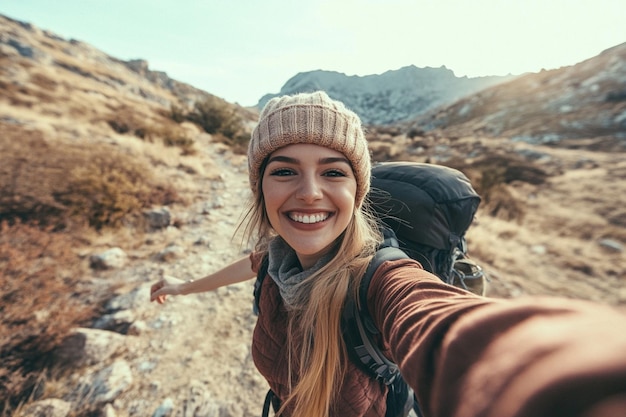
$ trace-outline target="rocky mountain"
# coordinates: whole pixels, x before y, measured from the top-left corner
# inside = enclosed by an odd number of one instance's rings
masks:
[[[297,74],[285,83],[278,94],[268,94],[261,98],[257,107],[262,108],[267,101],[275,96],[320,90],[326,91],[331,97],[342,101],[360,116],[365,124],[374,125],[390,124],[412,118],[429,110],[447,103],[451,103],[462,97],[472,94],[486,88],[514,78],[513,76],[492,76],[471,78],[454,76],[453,71],[443,66],[439,68],[419,68],[412,65],[395,70],[389,70],[380,75],[350,76],[338,72],[317,70]]]
[[[444,106],[417,117],[408,124],[409,128],[431,132],[446,136],[470,136],[507,137],[513,140],[534,143],[557,143],[567,141],[595,138],[603,143],[603,147],[615,146],[626,149],[626,42],[604,51],[598,55],[575,65],[537,73],[531,73],[465,97],[449,106]]]

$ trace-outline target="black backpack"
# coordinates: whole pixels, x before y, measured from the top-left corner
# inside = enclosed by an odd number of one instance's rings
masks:
[[[387,407],[385,417],[406,417],[412,409],[418,417],[422,415],[419,405],[411,389],[402,378],[397,365],[385,357],[380,350],[376,341],[378,331],[367,309],[367,293],[371,279],[378,268],[385,261],[411,257],[419,261],[424,268],[446,282],[484,295],[484,277],[481,268],[467,257],[465,233],[474,219],[480,200],[467,177],[458,170],[438,165],[405,162],[379,164],[372,169],[371,191],[369,197],[375,211],[380,218],[384,239],[362,278],[359,290],[359,302],[348,296],[342,315],[342,331],[348,352],[353,362],[366,372],[388,386]],[[257,315],[262,282],[267,274],[267,256],[261,264],[254,289],[254,311]],[[276,411],[280,404],[270,389],[264,403],[263,416],[268,416],[270,403]]]
[[[374,209],[384,225],[394,231],[401,249],[418,262],[428,271],[436,275],[445,282],[484,295],[485,289],[482,269],[468,258],[465,234],[473,220],[481,200],[468,179],[463,173],[455,169],[439,165],[410,162],[379,163],[372,170],[371,190],[369,196]]]

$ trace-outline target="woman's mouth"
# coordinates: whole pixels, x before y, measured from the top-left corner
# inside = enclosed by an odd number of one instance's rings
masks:
[[[304,224],[312,224],[322,222],[330,217],[330,212],[309,213],[305,214],[303,213],[291,212],[287,214],[289,218],[293,221]]]

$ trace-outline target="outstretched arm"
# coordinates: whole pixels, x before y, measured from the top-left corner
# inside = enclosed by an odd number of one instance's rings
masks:
[[[214,273],[197,280],[191,281],[185,281],[169,276],[164,276],[151,287],[150,301],[156,301],[160,304],[165,302],[167,295],[183,295],[211,291],[220,287],[242,282],[255,277],[255,273],[252,269],[250,258],[246,256],[217,271]]]
[[[521,297],[513,300],[491,299],[476,296],[445,284],[429,274],[406,265],[410,261],[402,260],[383,264],[374,277],[368,292],[368,307],[393,360],[399,365],[403,377],[415,391],[425,416],[531,417],[564,415],[593,417],[626,416],[626,317],[620,311],[598,304],[562,298]]]

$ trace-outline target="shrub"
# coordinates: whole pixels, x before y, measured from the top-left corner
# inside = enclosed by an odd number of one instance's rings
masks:
[[[146,126],[144,120],[138,115],[136,111],[124,106],[120,106],[112,115],[110,115],[106,121],[109,126],[117,133],[122,134],[132,134],[138,137],[143,138],[145,134]]]
[[[183,108],[176,105],[172,104],[170,108],[170,112],[169,117],[177,123],[181,123],[187,120],[187,113]]]
[[[167,146],[174,146],[179,147],[182,151],[182,155],[192,155],[196,153],[195,147],[195,140],[189,137],[185,132],[181,130],[169,129],[163,129],[158,135],[162,137],[163,143]]]
[[[178,200],[177,192],[170,187],[158,184],[151,178],[149,168],[125,154],[110,151],[106,153],[99,153],[91,159],[90,164],[75,167],[69,173],[65,189],[59,192],[54,193],[55,200],[68,207],[70,215],[87,221],[89,225],[97,229],[107,226],[118,226],[126,219],[133,215],[137,215],[145,208],[154,205],[168,205]]]
[[[97,229],[107,225],[112,226],[118,225],[126,215],[139,212],[144,206],[149,194],[149,189],[143,177],[143,173],[134,166],[123,166],[107,155],[98,156],[90,165],[74,167],[69,173],[67,185],[64,190],[53,193],[54,199],[68,208],[70,215],[87,220],[88,224]]]
[[[209,96],[203,100],[196,102],[192,111],[187,115],[187,119],[201,126],[207,133],[221,135],[224,141],[232,145],[246,145],[248,136],[241,117],[237,113],[236,108],[213,96]]]
[[[514,221],[521,222],[526,213],[526,205],[524,201],[515,196],[507,185],[503,184],[499,184],[491,187],[483,196],[483,208],[490,216],[502,219],[508,221]]]
[[[215,97],[210,96],[203,100],[195,102],[193,111],[188,116],[189,120],[201,126],[207,133],[212,134],[220,132],[222,127],[230,123],[230,119],[233,114],[233,112],[229,110],[226,104]]]
[[[88,224],[96,228],[119,225],[124,219],[140,212],[144,208],[154,205],[166,205],[179,200],[173,187],[161,184],[153,177],[149,166],[111,146],[102,144],[51,144],[45,141],[40,132],[22,130],[14,126],[8,127],[0,122],[0,135],[7,138],[0,143],[0,220],[5,219],[13,222],[19,219],[26,223],[37,222],[41,227],[52,226],[54,230],[63,229],[73,222]]]
[[[0,398],[5,399],[0,404],[0,412],[5,412],[30,396],[43,369],[49,365],[51,354],[73,327],[84,325],[94,318],[98,307],[105,300],[94,300],[94,296],[80,279],[84,274],[73,250],[74,243],[69,235],[22,224],[18,222],[10,227],[6,221],[0,224],[0,285],[2,292],[0,299]]]

